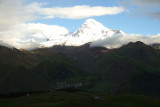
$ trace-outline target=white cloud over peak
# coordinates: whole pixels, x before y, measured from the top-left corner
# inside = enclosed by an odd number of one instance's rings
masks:
[[[93,7],[86,5],[77,6],[71,7],[60,7],[46,8],[38,7],[39,5],[36,8],[38,14],[46,16],[44,17],[46,18],[53,18],[57,17],[71,19],[79,19],[86,18],[94,16],[98,16],[111,15],[118,14],[123,12],[126,11],[123,7],[107,7],[97,6]]]
[[[79,19],[86,18],[94,16],[98,16],[111,15],[118,14],[123,12],[126,11],[123,7],[115,7],[117,6],[112,7],[108,7],[96,6],[92,7],[88,5],[79,5],[71,7],[55,7],[49,8],[45,8],[42,6],[46,4],[43,4],[35,2],[27,6],[26,7],[26,11],[31,13],[34,14],[40,15],[41,17],[50,18],[55,18],[55,17],[71,19]]]

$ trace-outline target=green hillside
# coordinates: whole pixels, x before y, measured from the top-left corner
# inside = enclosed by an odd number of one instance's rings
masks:
[[[25,67],[21,66],[18,67],[13,70],[4,73],[2,77],[1,75],[0,84],[0,92],[1,94],[14,93],[28,92],[32,92],[47,91],[49,86],[46,80],[40,77],[34,73],[30,71],[28,71]]]
[[[3,107],[108,107],[106,106],[111,107],[159,107],[160,105],[160,99],[145,96],[129,95],[124,95],[112,96],[102,93],[84,92],[78,91],[80,92],[74,92],[70,93],[61,91],[57,92],[53,92],[41,94],[31,94],[26,96],[14,98],[4,99],[0,99],[0,106]]]
[[[160,84],[160,51],[149,46],[141,42],[136,42],[134,43],[130,43],[118,49],[109,49],[98,47],[90,48],[88,44],[83,45],[78,47],[56,46],[49,48],[44,48],[33,50],[29,52],[25,51],[3,47],[0,48],[1,53],[0,72],[0,94],[8,93],[21,92],[49,91],[66,88],[75,88],[80,89],[97,92],[103,92],[116,95],[119,94],[134,94],[138,95],[159,96]],[[7,55],[11,53],[11,56]]]
[[[114,94],[128,94],[126,93],[133,94],[139,94],[146,95],[159,96],[160,84],[160,79],[159,81],[160,75],[160,66],[158,66],[160,63],[160,51],[156,50],[151,47],[144,44],[140,42],[135,42],[137,43],[129,43],[128,45],[124,46],[121,48],[113,51],[109,53],[102,58],[99,59],[94,65],[94,69],[98,70],[96,71],[97,75],[101,75],[99,81],[96,81],[92,89],[99,91],[102,91]]]

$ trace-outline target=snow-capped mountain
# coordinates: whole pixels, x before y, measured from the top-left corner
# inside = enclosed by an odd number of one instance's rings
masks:
[[[91,42],[98,40],[101,40],[112,37],[114,35],[119,33],[124,34],[126,34],[119,30],[115,30],[109,29],[104,26],[100,23],[93,19],[89,19],[85,21],[84,24],[82,24],[80,28],[71,34],[67,35],[67,39],[68,38],[64,44],[67,45],[72,45],[77,46],[82,45],[86,43]]]
[[[118,34],[125,35],[125,33],[120,30],[115,30],[109,29],[104,26],[100,23],[93,19],[87,19],[79,28],[79,29],[74,32],[58,39],[56,39],[44,42],[45,43],[42,43],[43,46],[47,46],[47,47],[55,45],[60,45],[75,46],[79,46],[89,42],[91,42],[99,40],[103,40],[108,38],[112,38],[111,37]]]
[[[76,36],[81,37],[86,36],[87,38],[90,37],[97,39],[105,37],[110,37],[114,35],[115,34],[119,33],[123,33],[123,32],[119,30],[115,30],[109,29],[104,26],[100,23],[93,19],[89,19],[84,22],[84,23],[79,29],[72,33],[72,36]]]
[[[92,34],[92,37],[97,37],[97,35],[102,35],[106,32],[104,31],[108,31],[109,29],[105,27],[100,23],[93,19],[89,19],[84,22],[84,23],[79,29],[72,33],[73,36],[83,37],[84,36],[91,36]]]

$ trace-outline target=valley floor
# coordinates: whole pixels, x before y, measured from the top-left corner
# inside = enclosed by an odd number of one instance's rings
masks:
[[[0,107],[160,107],[160,99],[150,97],[146,96],[130,95],[119,95],[113,96],[102,93],[88,92],[79,91],[77,92],[70,92],[58,91],[54,91],[56,92],[52,92],[37,94],[32,94],[20,97],[14,98],[12,98],[0,99]]]

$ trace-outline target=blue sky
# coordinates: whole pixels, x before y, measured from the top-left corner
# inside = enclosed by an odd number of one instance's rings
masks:
[[[127,11],[124,11],[124,12],[112,15],[109,15],[93,16],[85,18],[77,19],[60,18],[58,17],[50,19],[45,19],[43,18],[34,20],[31,22],[38,23],[42,23],[52,25],[57,25],[66,27],[70,32],[72,32],[78,28],[86,19],[91,18],[92,18],[100,22],[105,26],[112,29],[119,29],[125,32],[125,33],[132,34],[152,35],[156,35],[156,34],[160,33],[160,20],[157,18],[153,18],[146,15],[147,12],[141,12],[143,13],[136,12],[140,10],[138,10],[135,5],[129,4],[131,6],[126,8]],[[59,7],[71,7],[79,5],[87,5],[92,7],[97,6],[108,7],[119,6],[117,7],[122,6],[119,0],[66,0],[27,0],[28,5],[29,4],[34,2],[43,3],[47,3],[44,5],[40,7],[46,8]],[[152,10],[153,9],[152,7],[148,7],[148,9]],[[137,6],[142,7],[144,6],[142,6],[137,3]],[[126,2],[126,0],[122,1],[125,2]],[[144,1],[145,3],[145,0],[141,0]]]

